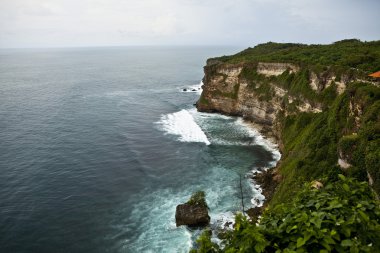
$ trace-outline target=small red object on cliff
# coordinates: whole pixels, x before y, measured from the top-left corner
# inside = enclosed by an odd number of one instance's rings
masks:
[[[376,72],[368,75],[368,76],[379,79],[380,77],[380,71],[378,71]]]

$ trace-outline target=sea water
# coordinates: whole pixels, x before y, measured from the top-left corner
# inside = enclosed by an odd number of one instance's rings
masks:
[[[241,210],[239,179],[243,178],[244,200],[246,207],[260,205],[263,200],[260,190],[247,176],[252,170],[272,166],[279,158],[279,154],[272,145],[239,118],[198,112],[193,105],[200,96],[204,65],[207,58],[237,52],[238,48],[222,47],[117,47],[111,48],[31,49],[5,49],[0,52],[0,252],[188,252],[200,231],[175,226],[175,205],[186,202],[194,191],[205,190],[213,228],[224,226],[227,221],[233,220],[234,213]]]

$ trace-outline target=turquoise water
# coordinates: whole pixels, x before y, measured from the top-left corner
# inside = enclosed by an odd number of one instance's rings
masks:
[[[176,205],[186,201],[194,190],[205,190],[210,208],[212,225],[216,228],[232,218],[233,212],[240,210],[239,175],[246,175],[257,168],[270,166],[278,157],[264,140],[237,118],[197,112],[193,105],[199,97],[204,65],[206,58],[238,52],[235,48],[189,47],[128,47],[124,48],[97,48],[0,50],[0,252],[188,252],[198,231],[191,231],[184,227],[176,228],[174,217]],[[247,206],[262,200],[262,196],[247,177],[244,181],[245,202]]]

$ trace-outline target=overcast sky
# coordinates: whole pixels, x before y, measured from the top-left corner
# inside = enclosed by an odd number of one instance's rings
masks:
[[[362,40],[380,40],[380,0],[216,0],[0,0],[0,47],[51,47],[84,46],[147,45],[234,45],[246,47],[269,41],[283,42],[326,43],[347,38],[358,38]]]

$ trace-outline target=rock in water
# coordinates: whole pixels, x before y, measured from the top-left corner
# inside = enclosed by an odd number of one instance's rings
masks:
[[[210,221],[210,217],[208,214],[208,210],[207,206],[202,205],[198,204],[194,204],[184,203],[186,204],[181,204],[176,207],[176,216],[175,214],[176,222],[176,226],[186,225],[196,227],[206,226],[208,225]]]

